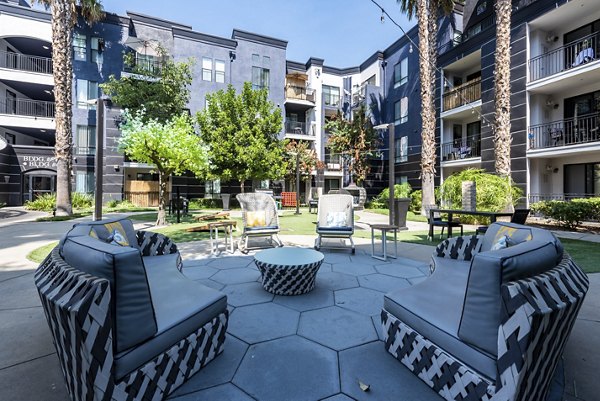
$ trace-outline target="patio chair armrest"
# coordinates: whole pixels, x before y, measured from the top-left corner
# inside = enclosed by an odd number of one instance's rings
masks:
[[[437,246],[433,256],[441,258],[446,258],[469,261],[471,260],[474,254],[480,252],[483,241],[483,236],[473,235],[469,236],[465,236],[453,237],[445,240]]]
[[[154,256],[179,253],[177,246],[170,238],[162,234],[154,232],[140,230],[136,232],[137,242],[143,257],[150,256]],[[180,271],[183,267],[181,257],[178,257],[177,267]]]

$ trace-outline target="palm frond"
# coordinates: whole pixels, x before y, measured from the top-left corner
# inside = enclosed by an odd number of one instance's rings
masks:
[[[80,8],[81,15],[86,21],[90,26],[95,22],[100,21],[105,15],[103,7],[101,0],[78,0]]]

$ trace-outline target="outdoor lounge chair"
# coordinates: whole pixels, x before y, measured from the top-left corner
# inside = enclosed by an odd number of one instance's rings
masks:
[[[354,217],[353,198],[351,195],[339,194],[327,194],[320,197],[318,201],[318,209],[316,233],[319,235],[315,241],[315,249],[318,250],[322,247],[322,238],[334,238],[349,239],[351,246],[351,250],[354,255],[355,248],[352,236],[354,233]]]
[[[432,257],[432,276],[412,287],[395,290],[385,295],[381,316],[386,350],[446,400],[500,401],[517,400],[546,400],[551,382],[572,328],[589,286],[588,278],[563,249],[559,240],[550,231],[509,223],[492,223],[484,236],[464,236],[447,239],[437,246]]]
[[[275,201],[272,196],[262,193],[244,193],[236,195],[236,197],[242,209],[243,231],[242,235],[239,240],[238,247],[243,253],[247,253],[249,249],[248,244],[249,238],[268,237],[272,246],[273,245],[281,247],[283,244],[278,236],[280,230],[277,209]]]
[[[440,236],[440,240],[443,237],[445,228],[451,227],[459,227],[461,231],[461,237],[463,234],[463,226],[460,222],[460,220],[455,219],[451,220],[453,221],[443,220],[439,214],[434,214],[433,223],[429,220],[431,219],[430,214],[430,209],[438,209],[438,205],[425,205],[424,208],[428,222],[428,224],[432,224],[434,228],[437,227],[441,227],[442,229]],[[430,239],[433,240],[433,238]]]
[[[131,221],[124,219],[76,224],[41,264],[35,274],[35,281],[50,329],[71,400],[162,400],[222,352],[228,321],[227,298],[224,294],[185,277],[181,271],[181,258],[176,245],[162,234],[142,231],[135,232]]]

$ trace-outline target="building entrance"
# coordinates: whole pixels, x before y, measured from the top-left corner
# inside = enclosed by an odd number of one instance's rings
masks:
[[[52,172],[36,172],[32,173],[24,174],[23,197],[23,202],[29,200],[33,200],[42,195],[48,193],[55,193],[56,181],[56,174]]]

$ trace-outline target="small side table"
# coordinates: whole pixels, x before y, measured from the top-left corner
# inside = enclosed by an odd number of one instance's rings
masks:
[[[388,257],[396,259],[397,257],[397,234],[399,227],[395,225],[383,224],[371,224],[371,231],[372,253],[372,257],[386,262]],[[382,233],[382,255],[375,255],[375,230],[380,230]],[[393,232],[394,236],[394,254],[392,255],[387,253],[387,236],[388,232]]]
[[[318,201],[316,200],[309,200],[309,213],[312,213],[313,207],[315,211],[316,214],[318,210]]]
[[[230,252],[234,254],[234,243],[232,233],[238,222],[231,220],[226,220],[222,221],[208,223],[208,225],[210,236],[211,254],[219,254],[219,229],[223,229],[225,236],[225,250],[227,250],[228,242],[230,242]]]

